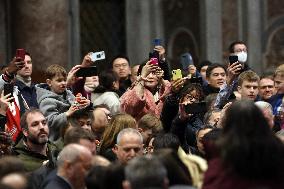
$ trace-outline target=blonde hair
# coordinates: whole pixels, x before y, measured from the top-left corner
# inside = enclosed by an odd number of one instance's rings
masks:
[[[111,120],[109,124],[103,134],[102,139],[101,145],[100,147],[100,151],[106,150],[107,148],[111,148],[115,145],[117,136],[120,131],[126,128],[130,128],[137,129],[137,127],[136,120],[130,115],[125,113],[122,113],[115,115]]]

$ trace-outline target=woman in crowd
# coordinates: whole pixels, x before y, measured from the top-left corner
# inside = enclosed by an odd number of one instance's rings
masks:
[[[274,189],[283,188],[284,184],[283,175],[284,177],[284,144],[274,135],[261,111],[253,102],[247,101],[237,101],[228,108],[222,121],[223,131],[216,143],[217,151],[219,150],[219,155],[213,158],[209,162],[209,168],[205,175],[203,189],[223,189],[240,188],[244,189],[249,188],[265,188]],[[205,143],[205,151],[211,149],[207,149]]]
[[[159,117],[163,106],[164,101],[164,97],[169,94],[171,86],[170,82],[162,78],[163,72],[160,67],[151,63],[149,60],[145,65],[141,65],[139,68],[138,73],[140,75],[136,81],[130,89],[126,92],[124,94],[121,98],[121,110],[133,116],[137,121],[144,115],[148,113],[152,113]]]

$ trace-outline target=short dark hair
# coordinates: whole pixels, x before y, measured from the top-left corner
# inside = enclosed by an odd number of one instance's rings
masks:
[[[122,58],[127,60],[128,62],[129,67],[130,65],[130,61],[128,57],[129,56],[127,56],[123,54],[119,54],[115,56],[114,56],[111,61],[111,65],[113,66],[114,61],[119,58]]]
[[[153,143],[154,150],[162,149],[167,148],[169,148],[177,152],[180,145],[180,143],[179,139],[176,135],[169,133],[165,133],[167,134],[162,134],[158,135],[154,138]]]
[[[228,51],[229,49],[229,53],[234,53],[234,49],[235,45],[240,44],[247,45],[242,41],[238,40],[233,42],[229,45]]]
[[[202,67],[211,65],[212,63],[212,62],[208,60],[203,60],[205,61],[201,61],[198,66],[197,69],[200,73]]]
[[[21,128],[24,130],[28,130],[27,117],[29,114],[33,114],[37,112],[42,114],[43,115],[43,113],[41,111],[41,110],[34,108],[32,108],[28,110],[21,116],[20,122]]]
[[[91,131],[77,127],[75,127],[68,130],[67,131],[64,136],[64,144],[65,146],[69,144],[74,143],[78,144],[80,141],[80,139],[86,139],[93,142],[95,139],[94,135],[91,132]]]
[[[119,77],[118,77],[117,73],[113,72],[115,71],[109,70],[108,71],[104,71],[99,74],[99,84],[96,88],[94,92],[97,93],[102,93],[107,91],[111,91],[115,90],[113,88],[113,82],[119,81]]]
[[[206,77],[209,78],[212,72],[215,68],[219,68],[219,67],[224,69],[225,73],[226,72],[226,68],[222,65],[218,63],[214,63],[210,65],[209,65],[206,71]]]

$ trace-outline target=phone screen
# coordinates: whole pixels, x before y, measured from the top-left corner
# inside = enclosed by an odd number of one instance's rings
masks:
[[[10,98],[11,97],[13,96],[13,93],[14,85],[9,83],[8,84],[4,84],[4,95],[11,94]]]
[[[236,55],[231,55],[230,54],[229,59],[230,64],[232,64],[238,61],[238,56]]]

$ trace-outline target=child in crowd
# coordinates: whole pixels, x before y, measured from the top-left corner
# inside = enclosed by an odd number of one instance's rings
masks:
[[[71,116],[76,110],[80,109],[89,105],[90,101],[83,97],[75,104],[75,97],[66,87],[67,73],[65,69],[61,66],[55,64],[48,67],[46,71],[46,83],[37,85],[37,99],[40,109],[47,118],[50,130],[50,134],[49,138],[52,142],[59,138],[60,128],[61,127],[67,124],[67,118]]]

